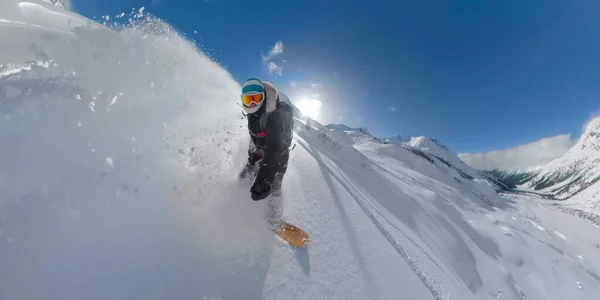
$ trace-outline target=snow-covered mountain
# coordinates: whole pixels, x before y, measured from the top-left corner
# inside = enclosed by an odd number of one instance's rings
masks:
[[[497,194],[489,182],[453,165],[454,154],[434,141],[416,140],[412,146],[388,144],[368,136],[369,131],[338,126],[338,131],[315,129],[298,120],[281,198],[252,201],[249,196],[250,182],[237,179],[247,157],[248,136],[238,103],[240,87],[232,75],[167,26],[160,33],[143,27],[156,23],[140,22],[116,31],[71,12],[36,1],[0,0],[0,124],[0,299],[206,299],[215,300],[238,299],[370,299],[475,300],[526,299],[531,300],[596,299],[600,292],[600,228],[532,198],[513,200]],[[292,248],[269,231],[265,217],[271,203],[280,208],[281,218],[309,232],[312,243],[305,249]]]
[[[470,177],[477,177],[481,175],[480,173],[467,165],[461,160],[456,153],[450,150],[446,146],[434,139],[427,138],[423,136],[419,137],[413,137],[408,144],[409,146],[423,151],[428,153],[438,159],[442,161],[446,164],[453,167],[466,174]]]
[[[553,160],[547,164],[525,172],[510,172],[513,174],[506,174],[506,172],[496,171],[497,177],[503,177],[518,178],[517,184],[520,189],[531,190],[561,200],[567,199],[577,194],[590,187],[595,186],[592,190],[600,190],[600,185],[597,184],[600,178],[600,117],[596,117],[587,123],[577,143],[563,156]]]

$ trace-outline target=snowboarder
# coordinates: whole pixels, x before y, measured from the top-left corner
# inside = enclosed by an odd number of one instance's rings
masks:
[[[251,139],[249,145],[247,162],[239,177],[244,178],[251,174],[256,176],[250,191],[252,199],[256,201],[264,199],[271,194],[279,195],[284,174],[286,173],[293,133],[293,108],[284,95],[280,94],[272,84],[255,78],[250,78],[243,84],[241,97],[242,105],[247,117],[249,134]],[[285,100],[279,99],[285,97]]]

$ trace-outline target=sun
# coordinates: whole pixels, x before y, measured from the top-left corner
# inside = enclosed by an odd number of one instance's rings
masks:
[[[316,99],[301,99],[296,106],[298,107],[304,116],[310,117],[312,119],[317,120],[318,117],[321,109],[322,103],[322,102]]]

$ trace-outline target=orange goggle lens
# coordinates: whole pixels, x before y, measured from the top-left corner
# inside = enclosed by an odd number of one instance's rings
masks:
[[[242,103],[246,106],[250,106],[253,101],[256,104],[260,104],[264,99],[264,94],[262,93],[258,93],[260,94],[246,95],[242,95]]]

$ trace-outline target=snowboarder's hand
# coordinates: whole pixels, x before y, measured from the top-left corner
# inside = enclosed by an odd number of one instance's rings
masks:
[[[256,201],[261,200],[265,198],[270,195],[271,189],[271,185],[266,181],[262,180],[260,181],[256,181],[253,185],[250,190],[252,199]]]

